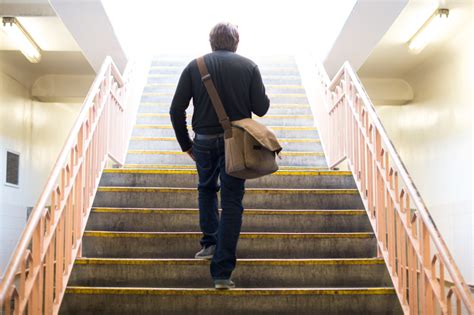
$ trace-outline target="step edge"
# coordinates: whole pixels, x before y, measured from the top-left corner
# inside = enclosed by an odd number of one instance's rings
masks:
[[[247,296],[257,295],[261,296],[282,295],[396,295],[395,289],[391,287],[375,287],[353,288],[265,288],[239,288],[228,290],[219,290],[208,288],[140,288],[118,287],[96,287],[74,286],[67,286],[65,294],[85,294],[90,295],[94,294],[125,295],[202,295]]]
[[[286,238],[299,239],[303,238],[322,239],[337,239],[341,238],[358,239],[371,239],[375,237],[374,233],[370,232],[342,232],[324,233],[306,232],[298,233],[290,232],[292,233],[260,232],[240,232],[240,239],[277,239]],[[84,237],[124,238],[198,238],[202,237],[202,232],[134,232],[128,231],[124,232],[120,231],[96,231],[86,230],[84,233]]]
[[[309,210],[299,209],[294,210],[262,209],[244,209],[244,215],[319,215],[349,215],[353,216],[366,215],[366,210]],[[123,213],[146,214],[151,214],[155,213],[164,214],[197,214],[200,209],[182,208],[142,208],[98,207],[93,207],[91,211],[94,213]]]
[[[297,189],[271,188],[246,188],[245,190],[247,194],[322,194],[326,195],[341,194],[348,194],[352,195],[359,194],[359,191],[356,189],[307,189],[301,188]],[[196,193],[198,188],[190,188],[168,187],[142,187],[120,186],[101,186],[98,188],[98,192],[151,192],[188,193]]]
[[[141,169],[125,168],[121,169],[113,168],[108,169],[104,169],[104,173],[123,174],[151,174],[155,175],[157,174],[168,175],[193,175],[197,174],[197,170],[189,169]],[[352,176],[352,173],[349,171],[310,171],[312,170],[304,171],[280,170],[268,176]]]
[[[335,259],[237,259],[237,265],[256,266],[262,265],[285,266],[318,265],[385,265],[383,258],[337,258]],[[195,259],[169,259],[165,258],[161,259],[125,258],[104,258],[82,257],[75,260],[75,265],[204,265],[208,266],[209,262],[205,260]]]

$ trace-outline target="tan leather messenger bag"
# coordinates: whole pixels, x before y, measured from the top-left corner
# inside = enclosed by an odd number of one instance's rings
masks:
[[[250,179],[261,177],[272,173],[278,170],[278,166],[276,162],[276,157],[282,149],[273,131],[265,126],[250,118],[247,118],[231,122],[228,117],[208,70],[203,57],[199,57],[197,62],[201,77],[224,131],[226,173],[237,178]]]

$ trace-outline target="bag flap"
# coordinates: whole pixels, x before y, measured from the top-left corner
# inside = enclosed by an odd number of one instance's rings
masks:
[[[264,147],[271,151],[279,153],[282,149],[274,132],[269,128],[254,120],[250,118],[247,118],[235,121],[232,121],[232,125],[241,128],[245,130],[250,134]]]

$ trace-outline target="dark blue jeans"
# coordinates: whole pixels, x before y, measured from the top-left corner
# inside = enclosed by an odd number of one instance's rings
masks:
[[[245,180],[230,176],[225,171],[224,138],[220,138],[205,140],[194,140],[193,151],[196,161],[199,178],[198,190],[199,194],[199,203],[200,225],[203,236],[201,240],[201,245],[207,247],[211,245],[216,245],[216,250],[211,263],[211,275],[213,279],[229,279],[236,264],[236,249],[241,229],[243,209],[242,202],[245,189]],[[217,192],[221,190],[221,204],[222,212],[219,220]],[[217,180],[220,179],[220,188]]]

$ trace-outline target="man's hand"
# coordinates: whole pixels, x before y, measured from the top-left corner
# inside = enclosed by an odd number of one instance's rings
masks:
[[[194,161],[196,161],[195,156],[194,156],[192,147],[187,151],[186,152]]]

